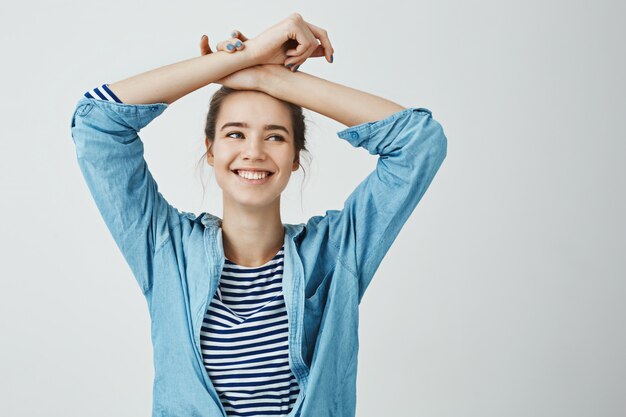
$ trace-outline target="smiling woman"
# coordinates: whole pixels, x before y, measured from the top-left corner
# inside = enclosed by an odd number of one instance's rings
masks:
[[[163,67],[90,91],[77,104],[71,124],[79,165],[96,204],[140,286],[151,310],[154,365],[153,416],[355,416],[359,304],[385,254],[431,183],[447,153],[447,139],[428,109],[404,107],[385,99],[298,71],[297,67],[308,58],[322,56],[332,63],[333,48],[326,32],[294,13],[252,40],[237,31],[213,53],[203,36],[202,56]],[[224,196],[223,219],[206,212],[199,215],[177,210],[162,196],[143,156],[143,143],[137,133],[181,97],[211,82],[223,85],[212,97],[204,131],[207,151],[201,160],[211,166]],[[379,157],[375,168],[346,199],[342,210],[329,210],[298,225],[281,222],[280,197],[306,148],[303,106],[350,127],[337,132],[338,137]]]
[[[299,153],[295,145],[296,139],[289,132],[294,130],[290,109],[282,101],[262,92],[229,90],[222,93],[226,95],[213,122],[220,128],[213,137],[207,136],[207,162],[213,168],[217,182],[223,192],[224,215],[222,226],[224,231],[231,230],[235,233],[244,233],[244,230],[233,230],[244,222],[249,226],[253,224],[266,227],[265,232],[272,234],[272,230],[278,230],[277,240],[270,252],[282,244],[283,236],[280,214],[280,196],[288,184],[292,173],[299,168]],[[225,246],[226,253],[233,258],[242,260],[251,255],[249,247],[237,247],[237,241],[229,240]],[[237,174],[233,182],[233,170],[270,172],[274,175],[262,177],[257,173]],[[286,133],[278,136],[281,140],[276,140],[275,128],[268,130],[268,126],[281,126]],[[303,136],[298,139],[303,149],[305,140]],[[247,259],[252,265],[263,260]],[[262,187],[249,187],[245,185],[265,185]],[[232,126],[237,126],[239,130],[232,132]],[[262,254],[260,258],[264,259],[270,255]]]

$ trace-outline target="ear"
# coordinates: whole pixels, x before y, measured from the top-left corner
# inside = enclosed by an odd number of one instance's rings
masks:
[[[299,168],[299,156],[297,156],[292,165],[292,171],[296,172]]]
[[[214,164],[214,156],[209,148],[209,141],[207,137],[205,137],[205,145],[207,149],[207,161],[209,165],[213,166]]]

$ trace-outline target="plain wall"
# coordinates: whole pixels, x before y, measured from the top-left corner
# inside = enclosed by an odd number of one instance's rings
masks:
[[[0,166],[1,253],[0,292],[0,416],[149,416],[153,375],[149,317],[144,298],[100,216],[78,168],[70,132],[71,117],[77,101],[91,88],[198,55],[201,34],[208,34],[212,47],[236,28],[252,38],[296,10],[309,22],[328,30],[335,49],[334,64],[310,58],[300,70],[411,106],[429,108],[448,136],[448,157],[384,260],[361,305],[357,416],[499,417],[504,416],[618,417],[626,415],[626,260],[625,142],[626,86],[624,2],[509,1],[365,2],[348,1],[286,2],[138,2],[25,2],[2,6],[0,22],[2,64]],[[180,210],[221,214],[221,193],[209,169],[195,169],[204,151],[203,125],[213,84],[178,100],[141,132],[146,159],[163,195]],[[346,126],[308,111],[311,160],[303,190],[301,171],[293,177],[282,201],[284,223],[300,223],[329,209],[337,209],[374,167],[376,158],[338,138],[335,133]],[[202,199],[202,181],[207,182],[206,198]]]

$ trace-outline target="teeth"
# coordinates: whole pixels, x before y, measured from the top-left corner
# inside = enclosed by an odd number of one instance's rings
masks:
[[[241,171],[237,171],[238,175],[244,178],[249,179],[260,179],[264,178],[268,176],[268,172],[261,172],[247,171],[243,171],[239,170]]]

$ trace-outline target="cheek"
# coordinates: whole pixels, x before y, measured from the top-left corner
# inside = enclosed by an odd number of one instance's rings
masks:
[[[227,147],[223,146],[219,146],[218,144],[214,144],[212,148],[213,160],[215,168],[223,168],[224,166],[228,167],[231,163],[233,156],[233,151]]]

